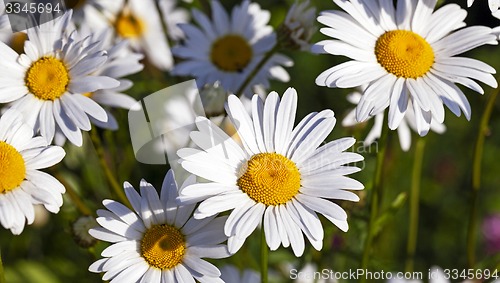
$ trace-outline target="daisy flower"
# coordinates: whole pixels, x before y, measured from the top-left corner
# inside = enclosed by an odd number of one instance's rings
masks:
[[[127,39],[130,43],[132,48],[136,51],[144,53],[149,61],[155,66],[162,70],[170,70],[173,65],[173,58],[163,29],[161,17],[154,0],[128,0],[126,5],[115,15],[112,21],[114,29],[118,38]]]
[[[159,0],[158,4],[162,15],[162,17],[167,29],[167,33],[168,37],[176,41],[184,38],[184,32],[180,29],[179,24],[189,22],[190,17],[188,11],[182,8],[176,6],[177,1],[173,0]]]
[[[500,0],[488,0],[488,5],[493,16],[500,19]],[[474,0],[467,0],[467,5],[469,8],[473,4]]]
[[[98,49],[106,51],[108,59],[105,64],[99,67],[92,75],[112,77],[120,82],[119,87],[108,89],[102,89],[92,92],[83,94],[103,106],[114,107],[129,110],[140,110],[140,104],[133,98],[123,92],[131,88],[134,83],[130,80],[124,78],[124,77],[138,72],[142,70],[143,66],[139,61],[143,58],[142,54],[133,52],[129,48],[129,44],[127,40],[121,40],[114,44],[112,35],[109,29],[104,29],[99,32],[93,33],[89,31],[80,31],[80,34],[88,34],[91,43],[96,43],[99,45]],[[97,126],[108,129],[114,130],[118,129],[118,124],[112,113],[105,109],[108,117],[108,121],[104,122],[98,120],[90,117],[91,122]]]
[[[397,129],[400,145],[403,151],[409,151],[411,144],[411,130],[416,132],[417,128],[415,120],[415,115],[410,101],[409,107],[405,114],[405,116],[400,123],[399,127]],[[382,130],[384,117],[384,112],[375,115],[374,124],[363,142],[364,146],[370,146],[376,139],[380,138]],[[342,126],[347,127],[351,127],[359,124],[356,119],[356,109],[352,109],[342,121]],[[437,123],[435,119],[431,121],[430,129],[435,132],[441,134],[446,131],[446,125]],[[347,99],[350,102],[357,105],[362,97],[362,91],[356,91],[348,95]]]
[[[10,230],[15,235],[21,234],[26,224],[31,225],[35,218],[35,205],[41,204],[49,211],[57,214],[63,203],[62,195],[65,191],[64,186],[52,176],[38,170],[52,166],[60,162],[65,155],[64,149],[57,146],[49,146],[43,137],[33,137],[33,129],[24,122],[21,114],[14,110],[8,110],[0,119],[0,222],[3,227]]]
[[[200,258],[223,258],[229,256],[226,245],[220,244],[228,239],[223,232],[223,226],[227,217],[211,218],[199,220],[190,217],[195,205],[177,206],[175,202],[178,192],[173,173],[170,169],[164,180],[161,191],[160,196],[152,185],[142,180],[140,186],[140,195],[128,182],[124,184],[126,194],[134,210],[134,212],[122,204],[111,200],[104,200],[103,203],[107,210],[97,210],[98,217],[97,221],[102,227],[90,229],[89,233],[97,239],[114,243],[102,252],[103,259],[98,260],[88,268],[93,272],[104,272],[103,280],[122,283],[133,282],[163,283],[178,282],[194,282],[194,279],[200,282],[224,282],[218,277],[222,274],[215,266]],[[196,179],[192,177],[187,179],[184,185],[192,184]]]
[[[108,60],[104,51],[96,49],[97,44],[88,42],[88,38],[82,41],[77,41],[73,39],[74,32],[67,39],[63,34],[71,17],[71,12],[55,20],[27,30],[28,38],[23,49],[25,53],[20,55],[0,41],[0,63],[2,80],[0,82],[0,103],[12,102],[11,107],[19,110],[24,116],[26,121],[30,125],[51,143],[56,132],[61,133],[72,143],[78,146],[82,146],[82,135],[80,130],[88,131],[92,127],[88,116],[105,123],[108,119],[107,114],[101,106],[83,94],[101,89],[108,89],[118,87],[120,82],[107,76],[92,75]]]
[[[21,53],[23,49],[24,43],[27,37],[26,32],[17,32],[13,33],[8,16],[5,12],[5,6],[3,2],[4,1],[0,1],[0,41],[1,41],[11,46],[16,52]]]
[[[124,4],[124,0],[64,0],[65,8],[69,10],[72,9],[74,14],[72,20],[78,26],[85,26],[90,25],[96,29],[101,29],[110,26],[109,21],[110,16],[114,15],[120,11]]]
[[[324,11],[317,20],[329,27],[320,29],[322,33],[336,39],[319,42],[313,47],[313,51],[346,56],[354,60],[332,67],[320,74],[315,81],[320,86],[347,88],[368,84],[356,109],[356,119],[361,122],[383,111],[389,106],[388,123],[390,128],[395,129],[400,125],[411,102],[415,115],[418,133],[423,136],[429,131],[432,120],[443,124],[445,114],[443,103],[458,117],[462,111],[469,121],[471,113],[470,105],[463,92],[454,83],[460,84],[480,93],[485,92],[474,79],[496,88],[498,84],[492,74],[496,72],[492,67],[480,61],[456,55],[485,44],[497,44],[496,38],[490,27],[476,26],[456,30],[465,26],[464,19],[468,13],[455,4],[446,5],[433,12],[437,0],[418,1],[414,0],[398,0],[396,9],[391,0],[371,0],[359,1],[333,0],[343,11]]]
[[[356,141],[352,138],[344,138],[330,142],[318,148],[334,127],[336,120],[331,109],[309,114],[294,128],[297,99],[297,93],[292,87],[285,92],[281,103],[277,92],[271,92],[264,103],[257,95],[253,96],[251,116],[247,114],[241,101],[234,95],[229,96],[227,110],[229,116],[233,123],[242,142],[243,148],[211,122],[202,116],[196,120],[198,130],[191,133],[192,141],[202,149],[186,148],[178,151],[183,169],[209,181],[188,186],[180,190],[179,203],[192,203],[201,201],[193,217],[200,219],[210,217],[224,211],[232,210],[224,227],[225,234],[229,237],[228,244],[230,253],[236,253],[247,238],[262,221],[267,244],[271,250],[276,250],[282,243],[284,247],[291,246],[296,256],[302,255],[305,247],[303,232],[316,250],[322,249],[323,228],[316,212],[322,214],[330,221],[344,231],[348,231],[347,214],[339,205],[327,199],[358,201],[358,195],[346,190],[360,190],[364,188],[360,182],[344,176],[361,170],[348,164],[363,160],[360,154],[343,151],[351,147]]]
[[[184,43],[171,49],[174,55],[185,60],[173,67],[172,74],[182,76],[194,76],[199,86],[219,81],[224,89],[231,93],[238,91],[267,53],[272,51],[276,44],[276,36],[268,22],[270,18],[270,13],[261,9],[258,4],[245,1],[240,5],[234,7],[230,16],[224,9],[218,0],[211,1],[213,23],[206,15],[193,8],[193,17],[200,27],[188,24],[180,25],[186,37]],[[242,92],[249,96],[253,94],[252,87],[256,85],[262,85],[267,88],[269,87],[269,77],[285,82],[289,81],[289,75],[282,66],[291,66],[293,61],[281,54],[273,54],[251,79]]]

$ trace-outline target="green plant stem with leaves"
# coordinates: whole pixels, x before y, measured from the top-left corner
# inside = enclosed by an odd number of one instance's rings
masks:
[[[382,130],[381,136],[379,140],[379,150],[377,154],[376,166],[375,171],[370,203],[371,206],[370,217],[368,224],[368,229],[363,251],[361,265],[361,269],[366,270],[368,266],[369,259],[372,247],[372,244],[376,229],[375,224],[378,218],[379,212],[379,206],[382,202],[381,196],[383,187],[382,186],[383,174],[383,170],[386,154],[387,141],[389,133],[389,129],[387,125],[387,115],[385,115]],[[362,277],[360,282],[366,282],[366,278]]]
[[[467,263],[469,268],[473,268],[475,264],[476,233],[478,213],[478,197],[481,184],[482,156],[483,154],[485,138],[489,130],[488,124],[495,104],[496,99],[500,90],[499,88],[496,88],[487,100],[485,109],[481,118],[474,150],[472,169],[472,185],[471,208],[469,216],[469,222],[467,236]]]
[[[261,272],[261,283],[268,283],[268,256],[269,252],[268,247],[266,242],[265,233],[263,228],[262,226],[261,233],[261,260],[260,264]]]
[[[407,252],[406,264],[405,269],[406,272],[414,272],[414,260],[417,242],[419,215],[420,186],[424,151],[425,153],[425,138],[418,137],[416,144],[413,162],[412,178],[410,200],[409,228],[408,229]]]

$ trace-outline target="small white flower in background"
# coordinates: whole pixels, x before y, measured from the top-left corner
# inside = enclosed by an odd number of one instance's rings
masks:
[[[190,19],[190,15],[187,10],[176,6],[178,1],[176,0],[159,0],[158,4],[165,24],[167,29],[167,33],[168,37],[175,41],[177,41],[184,38],[184,34],[182,30],[179,26],[179,24],[184,23],[188,23]]]
[[[204,117],[199,117],[196,122],[198,130],[191,133],[192,141],[202,149],[186,148],[178,151],[182,166],[185,170],[209,181],[190,185],[180,190],[179,203],[200,203],[193,216],[198,219],[209,218],[223,211],[232,210],[224,228],[225,234],[229,236],[228,245],[230,253],[237,252],[251,233],[262,223],[267,244],[271,250],[276,250],[281,244],[285,247],[291,246],[295,256],[302,256],[305,246],[303,232],[316,250],[321,250],[323,242],[323,228],[316,212],[322,214],[330,221],[344,231],[348,230],[347,215],[343,208],[329,199],[359,201],[359,196],[347,190],[360,190],[365,187],[359,182],[345,176],[360,171],[357,167],[347,165],[364,159],[359,153],[343,152],[356,142],[353,138],[339,139],[320,146],[334,127],[336,120],[331,109],[309,114],[294,128],[297,99],[296,89],[288,88],[281,101],[276,92],[271,92],[264,103],[258,95],[252,97],[252,112],[249,116],[240,100],[232,94],[228,99],[227,112],[241,139],[243,147],[238,144],[218,127]]]
[[[123,6],[125,0],[63,0],[66,9],[73,9],[73,15],[72,20],[78,29],[83,26],[90,26],[97,30],[108,27],[110,27],[110,20],[111,15],[118,13]]]
[[[129,110],[140,110],[140,105],[134,98],[122,93],[132,87],[133,83],[132,81],[124,78],[124,77],[138,72],[142,70],[143,66],[139,61],[143,58],[142,54],[131,51],[127,40],[119,40],[115,45],[113,39],[111,30],[105,29],[95,33],[81,29],[78,35],[82,38],[89,37],[89,43],[98,44],[97,49],[106,50],[108,59],[104,64],[91,75],[106,76],[119,80],[120,84],[117,88],[103,89],[83,94],[103,106],[114,107]],[[108,117],[108,121],[104,122],[98,120],[90,117],[91,122],[97,126],[108,129],[114,130],[118,129],[118,124],[111,112],[105,109]]]
[[[368,84],[356,109],[356,118],[360,123],[388,108],[388,124],[390,129],[397,129],[411,104],[414,110],[417,132],[422,136],[427,134],[433,120],[443,124],[445,116],[444,103],[457,117],[462,113],[469,121],[471,116],[471,107],[462,90],[455,85],[457,83],[482,94],[484,90],[475,80],[495,88],[499,85],[493,76],[495,69],[481,61],[457,55],[486,44],[497,45],[497,38],[489,27],[481,26],[466,27],[464,20],[468,13],[455,4],[448,4],[434,11],[437,0],[398,0],[395,8],[393,1],[383,0],[333,0],[343,11],[323,11],[317,20],[327,26],[319,31],[333,38],[319,42],[312,48],[314,52],[345,56],[353,59],[326,70],[317,77],[316,84],[329,87],[349,88]]]
[[[406,112],[404,117],[397,129],[400,145],[403,151],[409,151],[411,144],[411,130],[417,132],[417,129],[414,112],[410,101],[410,106]],[[364,146],[370,146],[376,139],[380,138],[382,130],[384,117],[384,112],[374,115],[374,124],[363,142]],[[352,109],[342,121],[342,126],[347,127],[351,127],[360,123],[356,119],[356,109]],[[432,120],[430,127],[431,130],[442,135],[446,130],[446,125],[437,123],[435,120]],[[358,104],[362,97],[362,91],[355,91],[347,96],[348,101],[356,105]]]
[[[257,283],[261,282],[261,278],[259,273],[255,271],[250,269],[246,269],[241,272],[237,267],[230,265],[226,265],[220,268],[221,274],[221,278],[224,282],[229,283]]]
[[[5,11],[4,1],[0,1],[0,41],[4,42],[13,48],[17,53],[22,53],[24,45],[24,41],[25,41],[27,37],[26,32],[22,31],[13,33],[8,16]]]
[[[56,132],[61,133],[72,143],[80,147],[83,143],[81,130],[87,131],[91,129],[91,124],[89,116],[104,123],[109,119],[104,109],[94,101],[82,94],[96,91],[100,89],[111,89],[119,86],[119,81],[107,76],[93,75],[97,70],[106,63],[107,57],[105,51],[97,49],[97,45],[88,42],[89,38],[82,41],[75,41],[73,32],[69,37],[64,35],[71,17],[71,11],[60,18],[27,30],[28,38],[24,46],[25,53],[20,55],[0,41],[0,75],[2,79],[0,83],[0,103],[12,102],[10,107],[16,109],[22,113],[27,123],[51,143]]]
[[[191,76],[195,78],[199,86],[220,82],[221,86],[230,93],[234,93],[238,91],[266,54],[271,51],[276,44],[276,35],[273,30],[268,24],[270,17],[269,11],[262,10],[258,4],[245,1],[240,5],[235,6],[229,16],[219,1],[213,0],[211,4],[212,8],[212,21],[205,15],[197,9],[192,9],[193,17],[199,26],[185,24],[179,25],[186,37],[185,41],[172,49],[174,55],[185,60],[173,67],[172,74],[182,76]],[[269,78],[286,82],[290,80],[287,71],[281,66],[290,66],[294,63],[287,57],[281,54],[274,54],[259,70],[239,95],[244,93],[248,96],[254,95],[252,89],[255,85],[263,85],[265,89],[269,87]]]
[[[134,50],[145,54],[148,61],[161,70],[170,70],[173,65],[173,59],[167,38],[163,29],[161,16],[155,4],[155,0],[128,0],[124,7],[118,13],[113,16],[112,20],[115,31],[118,38],[127,39]]]
[[[172,170],[169,170],[164,180],[159,197],[155,188],[142,179],[140,186],[140,194],[128,183],[124,184],[126,194],[134,210],[132,211],[121,203],[111,200],[104,200],[103,203],[107,210],[97,210],[98,217],[97,221],[102,227],[92,229],[88,232],[97,239],[114,243],[102,252],[103,259],[98,260],[88,268],[93,272],[105,272],[102,280],[121,283],[144,282],[152,283],[191,282],[197,280],[201,282],[224,282],[219,278],[221,274],[217,267],[201,258],[210,258],[217,259],[229,256],[227,246],[223,244],[227,239],[222,230],[227,217],[211,217],[201,220],[190,217],[196,205],[178,206],[175,201],[178,191]],[[183,186],[193,184],[195,180],[194,176],[187,179]]]
[[[26,224],[30,225],[34,222],[35,216],[34,206],[41,203],[47,210],[53,213],[58,213],[63,203],[62,195],[65,191],[64,186],[56,179],[50,175],[38,170],[52,166],[60,162],[66,154],[61,147],[48,145],[46,139],[42,137],[33,137],[33,129],[23,121],[22,115],[15,110],[8,110],[0,117],[0,222],[3,227],[10,230],[15,235],[21,234]]]
[[[491,12],[493,16],[499,19],[500,19],[500,0],[488,0],[488,5]],[[473,4],[475,0],[467,0],[467,5],[469,8]]]
[[[316,7],[309,7],[309,0],[306,1],[294,3],[288,12],[284,21],[277,31],[280,43],[292,49],[309,50],[311,45],[310,40],[318,28],[314,25],[316,16]]]

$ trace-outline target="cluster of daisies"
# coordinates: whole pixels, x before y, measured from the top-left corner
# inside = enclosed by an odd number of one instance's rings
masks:
[[[270,250],[289,246],[297,258],[303,255],[307,243],[317,250],[322,250],[324,231],[318,213],[343,231],[348,231],[347,214],[334,200],[359,201],[356,191],[364,188],[363,184],[347,176],[361,170],[354,163],[364,160],[360,154],[346,151],[356,142],[351,137],[325,142],[337,122],[332,110],[311,113],[295,124],[298,99],[296,89],[288,88],[283,95],[268,91],[270,79],[286,82],[291,80],[285,68],[293,65],[293,61],[281,53],[285,49],[346,56],[352,60],[332,67],[317,76],[316,85],[334,88],[359,88],[348,99],[356,106],[341,123],[349,127],[374,117],[375,123],[365,142],[366,146],[379,137],[386,120],[389,128],[398,131],[402,149],[410,149],[411,129],[423,137],[431,130],[444,133],[445,104],[456,116],[471,117],[471,107],[457,83],[480,93],[484,92],[476,80],[496,89],[495,70],[483,62],[457,55],[486,44],[498,44],[494,29],[481,26],[465,27],[466,11],[452,3],[435,10],[436,0],[332,0],[341,9],[322,12],[316,19],[324,26],[320,32],[331,38],[310,46],[316,12],[307,1],[293,5],[282,24],[276,29],[269,25],[271,14],[256,3],[245,0],[228,12],[218,0],[210,1],[211,15],[193,8],[190,14],[173,0],[80,0],[65,2],[70,9],[63,16],[20,33],[12,33],[2,5],[0,21],[0,101],[3,105],[0,121],[0,223],[16,235],[35,220],[34,205],[42,204],[49,212],[57,213],[62,205],[65,188],[55,177],[38,170],[56,165],[66,156],[62,147],[67,140],[74,146],[83,145],[82,131],[91,131],[92,125],[111,130],[120,127],[109,107],[140,110],[137,101],[125,93],[134,83],[125,77],[141,71],[146,63],[171,75],[195,78],[199,87],[214,87],[222,89],[216,108],[224,109],[236,136],[209,117],[200,116],[195,119],[189,142],[179,147],[177,153],[182,168],[189,176],[178,185],[173,171],[169,170],[159,191],[143,179],[138,193],[128,182],[123,186],[131,207],[112,200],[103,200],[104,209],[97,211],[97,226],[88,231],[94,238],[112,243],[89,269],[93,272],[104,273],[103,280],[119,282],[224,282],[217,267],[202,258],[221,259],[236,253],[255,230],[260,229]],[[497,14],[498,2],[489,0],[493,15]],[[259,280],[255,274],[248,274],[252,281]]]

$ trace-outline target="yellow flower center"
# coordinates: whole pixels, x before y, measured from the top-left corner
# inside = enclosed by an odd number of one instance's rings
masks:
[[[375,50],[377,61],[389,72],[399,77],[415,79],[422,76],[428,72],[434,63],[434,53],[430,44],[421,36],[411,31],[403,30],[393,30],[385,33],[379,37],[376,43]]]
[[[178,265],[183,258],[186,250],[186,245],[184,235],[175,227],[163,224],[165,225],[156,225],[147,230],[141,242],[141,256],[152,266],[162,270],[170,269]]]
[[[23,32],[17,32],[13,34],[10,44],[13,50],[20,54],[24,53],[24,44],[27,39],[27,34]]]
[[[298,194],[300,187],[301,176],[299,171],[294,162],[280,154],[274,153],[261,153],[254,155],[244,166],[245,173],[238,179],[237,183],[241,190],[247,194],[251,198],[257,202],[265,204],[266,206],[284,204],[291,200],[294,196]]]
[[[24,160],[21,154],[12,146],[6,142],[0,141],[0,193],[7,192],[17,188],[22,183],[25,178],[26,174],[26,169]]]
[[[56,100],[66,92],[70,79],[68,70],[62,61],[53,57],[42,57],[32,64],[26,73],[25,82],[28,89],[32,93],[38,98],[42,100]]]
[[[115,29],[119,36],[126,38],[135,38],[139,37],[145,33],[146,27],[145,22],[140,18],[136,16],[129,12],[125,11],[120,14],[116,20],[114,24]]]
[[[78,9],[80,8],[85,4],[86,0],[66,0],[64,1],[67,9]]]
[[[236,35],[227,35],[218,39],[212,44],[211,53],[211,62],[215,65],[220,69],[224,71],[231,72],[240,72],[248,65],[251,60],[253,53],[252,48],[245,39],[240,36]]]

